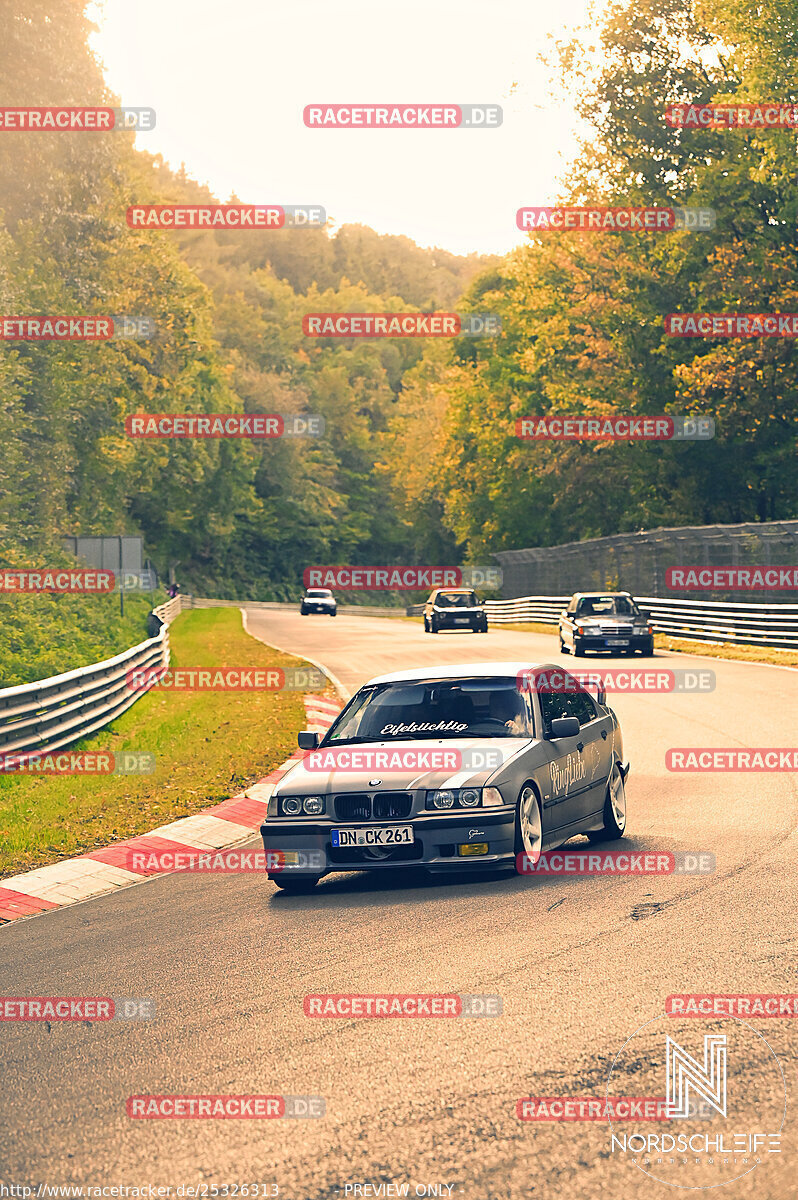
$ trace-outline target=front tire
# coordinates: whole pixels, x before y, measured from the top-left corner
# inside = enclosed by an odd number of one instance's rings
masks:
[[[575,640],[574,643],[574,657],[584,657],[586,653],[585,647]]]
[[[522,788],[516,805],[515,840],[515,851],[514,866],[516,874],[525,874],[526,872],[519,870],[518,855],[527,855],[533,863],[538,861],[542,847],[542,821],[540,803],[534,788],[529,783]]]
[[[570,652],[564,641],[561,635],[559,639],[560,643],[560,653],[564,655]]]
[[[604,823],[602,829],[588,832],[587,836],[591,842],[595,842],[618,839],[624,836],[626,825],[626,811],[625,782],[618,763],[615,761],[608,784],[603,815]]]
[[[433,615],[430,622],[430,632],[433,634],[438,634],[439,630],[438,625],[437,618]]]

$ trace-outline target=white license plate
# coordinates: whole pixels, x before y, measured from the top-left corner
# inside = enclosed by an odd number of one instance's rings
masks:
[[[470,619],[466,617],[454,617],[454,623],[459,624],[469,624]]]
[[[606,644],[610,646],[628,646],[629,643],[629,639],[611,638],[606,639]]]
[[[352,847],[391,846],[399,844],[414,844],[413,826],[391,826],[389,827],[358,827],[339,829],[332,829],[331,834],[331,843],[333,847]]]

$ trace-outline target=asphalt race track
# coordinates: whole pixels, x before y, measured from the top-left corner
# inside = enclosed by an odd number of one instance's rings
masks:
[[[451,1186],[438,1194],[485,1200],[502,1197],[666,1197],[664,1186],[609,1153],[606,1123],[522,1124],[514,1113],[518,1098],[533,1095],[604,1095],[609,1064],[635,1030],[660,1012],[671,993],[795,993],[798,928],[798,797],[795,774],[672,774],[664,766],[668,747],[794,746],[798,673],[768,666],[657,654],[655,664],[715,671],[718,685],[712,693],[609,696],[621,719],[630,771],[627,848],[714,853],[714,874],[645,877],[519,878],[506,874],[430,882],[410,870],[385,881],[362,873],[327,876],[311,896],[286,897],[259,875],[178,875],[156,878],[105,897],[14,923],[0,930],[0,959],[5,995],[153,997],[156,1020],[100,1023],[4,1023],[1,1129],[4,1175],[21,1183],[130,1184],[217,1184],[275,1183],[281,1196],[297,1200],[396,1193],[353,1191],[354,1184],[395,1184]],[[371,675],[420,664],[515,658],[560,663],[556,638],[503,631],[425,635],[419,622],[341,615],[335,619],[250,609],[249,630],[267,642],[324,663],[350,691]],[[314,1095],[327,1100],[324,1119],[261,1121],[133,1121],[126,1116],[126,1097],[145,1093]],[[421,1020],[309,1019],[302,1012],[307,992],[499,994],[504,1015],[494,1019]],[[797,1022],[778,1019],[755,1022],[784,1065],[789,1099],[784,1150],[719,1194],[763,1200],[795,1196]],[[744,1074],[749,1086],[758,1066],[729,1062],[729,1089]]]

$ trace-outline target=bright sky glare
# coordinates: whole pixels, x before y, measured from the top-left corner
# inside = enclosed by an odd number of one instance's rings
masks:
[[[157,128],[138,135],[137,143],[209,186],[223,202],[234,192],[243,202],[322,204],[334,225],[359,221],[382,233],[405,234],[424,246],[436,245],[457,253],[507,251],[524,239],[515,226],[515,211],[523,205],[543,205],[557,201],[557,182],[575,149],[578,124],[571,107],[550,86],[550,72],[537,57],[547,50],[549,33],[560,39],[587,20],[588,0],[484,0],[404,0],[398,7],[367,0],[298,0],[280,5],[271,0],[135,0],[107,0],[89,12],[101,28],[92,43],[122,104],[155,107]],[[505,116],[499,129],[354,130],[305,128],[302,115],[306,103],[382,102],[499,103]]]

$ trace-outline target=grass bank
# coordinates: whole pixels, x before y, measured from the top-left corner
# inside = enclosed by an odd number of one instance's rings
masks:
[[[146,694],[112,725],[74,746],[73,750],[149,751],[157,758],[153,774],[89,776],[0,776],[0,877],[36,867],[138,834],[226,799],[267,774],[296,749],[296,732],[305,725],[302,693],[289,691],[201,692],[154,690]],[[170,628],[173,668],[222,667],[267,668],[296,666],[300,660],[264,645],[244,632],[238,609],[195,610],[181,615]]]

